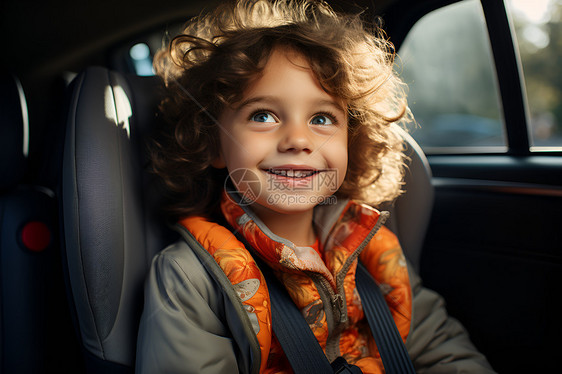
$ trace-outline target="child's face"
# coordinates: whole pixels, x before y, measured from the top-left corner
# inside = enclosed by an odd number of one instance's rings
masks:
[[[347,170],[347,118],[345,103],[322,90],[310,69],[304,57],[290,50],[277,48],[272,53],[261,76],[246,90],[240,103],[234,108],[226,108],[220,117],[221,130],[220,134],[221,154],[215,164],[219,167],[226,166],[239,192],[266,209],[288,214],[310,210],[324,198],[333,194],[342,184]]]

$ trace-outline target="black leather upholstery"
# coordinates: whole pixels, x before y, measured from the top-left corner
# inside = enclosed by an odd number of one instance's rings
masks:
[[[390,219],[387,225],[399,238],[405,255],[418,273],[420,258],[427,228],[430,220],[434,199],[434,191],[431,181],[431,170],[428,162],[421,148],[407,132],[401,131],[405,140],[406,148],[405,153],[409,157],[408,166],[404,178],[404,187],[405,193],[392,204],[384,208],[391,212]]]
[[[91,367],[98,365],[100,360],[107,364],[113,364],[116,371],[132,367],[134,363],[135,345],[138,323],[142,309],[142,292],[144,278],[154,254],[165,246],[167,234],[165,225],[156,212],[150,189],[150,176],[145,169],[146,162],[145,149],[147,135],[154,123],[157,109],[159,87],[157,78],[126,77],[102,68],[90,68],[76,78],[70,104],[63,158],[62,199],[66,263],[81,341],[87,353],[86,357]],[[102,371],[108,372],[108,365]]]
[[[14,76],[1,76],[0,81],[0,373],[39,373],[45,371],[47,357],[50,353],[49,338],[49,325],[59,321],[51,320],[50,302],[56,303],[52,291],[57,280],[56,245],[56,213],[57,209],[53,193],[45,188],[27,183],[23,180],[26,170],[29,127],[27,121],[27,105],[22,87]]]
[[[26,159],[28,151],[28,143],[29,127],[27,115],[27,105],[22,87],[16,77],[8,75],[2,75],[0,78],[0,111],[1,115],[0,136],[0,150],[2,158],[0,160],[0,190],[8,190],[21,181],[25,171]]]
[[[155,122],[159,95],[159,83],[158,79],[126,76],[100,68],[90,68],[76,78],[69,110],[63,165],[62,200],[65,246],[68,272],[81,340],[92,372],[131,371],[134,364],[137,328],[142,307],[143,282],[152,258],[171,238],[162,219],[156,214],[154,194],[150,193],[150,177],[146,170],[145,140]],[[392,208],[396,213],[391,225],[404,243],[407,254],[412,262],[417,262],[432,202],[432,194],[427,163],[420,149],[413,142],[408,151],[412,160],[406,181],[407,192]]]

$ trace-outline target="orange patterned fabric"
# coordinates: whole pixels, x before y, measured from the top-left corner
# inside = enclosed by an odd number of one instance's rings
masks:
[[[250,254],[227,228],[200,217],[188,217],[179,222],[188,229],[202,246],[212,255],[227,277],[237,292],[247,312],[259,342],[261,354],[261,363],[260,372],[264,372],[268,358],[272,339],[271,313],[269,296],[264,278]]]
[[[409,332],[412,308],[412,297],[405,260],[396,237],[385,227],[380,226],[380,213],[373,208],[353,202],[348,202],[336,223],[331,228],[326,240],[320,244],[320,253],[310,247],[298,247],[287,241],[283,243],[273,240],[251,217],[244,209],[227,198],[223,198],[221,207],[226,220],[235,230],[239,231],[262,259],[270,265],[303,315],[327,356],[341,355],[350,362],[360,367],[364,373],[383,373],[384,369],[374,341],[363,312],[360,299],[355,287],[355,274],[358,255],[379,284],[404,342]],[[239,295],[250,316],[259,326],[257,335],[261,351],[261,373],[293,372],[271,329],[271,317],[267,290],[264,279],[248,251],[228,229],[199,217],[192,217],[180,221],[211,254],[225,273]],[[346,303],[335,309],[338,300],[344,299]]]

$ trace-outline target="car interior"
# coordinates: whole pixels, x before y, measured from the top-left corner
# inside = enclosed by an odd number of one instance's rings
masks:
[[[0,6],[4,53],[0,75],[0,356],[0,373],[134,373],[136,337],[143,301],[143,283],[153,256],[177,238],[160,211],[161,193],[149,166],[147,147],[162,120],[157,107],[164,91],[160,80],[152,74],[151,57],[177,33],[185,21],[217,5],[218,1],[128,1],[86,3],[65,1],[35,4],[6,0]],[[562,220],[562,130],[548,115],[535,115],[534,97],[547,89],[534,90],[535,78],[527,72],[525,44],[518,44],[517,1],[450,0],[327,1],[338,11],[362,14],[364,20],[382,27],[397,50],[396,68],[410,88],[410,106],[416,119],[404,132],[409,163],[404,182],[405,193],[393,203],[379,208],[392,211],[388,227],[398,235],[407,257],[427,286],[444,296],[449,313],[466,327],[475,346],[484,353],[497,373],[551,372],[562,345],[557,335],[562,329],[557,313],[562,307],[562,239],[559,227]],[[547,13],[562,14],[551,0]],[[548,45],[539,50],[557,46],[553,30]],[[555,25],[562,17],[551,17],[543,25]]]

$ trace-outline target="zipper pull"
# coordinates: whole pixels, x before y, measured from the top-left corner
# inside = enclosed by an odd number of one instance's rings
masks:
[[[338,311],[339,315],[339,323],[343,323],[347,322],[347,315],[344,311],[344,305],[343,297],[339,294],[335,294],[332,302],[333,304],[333,308]]]

